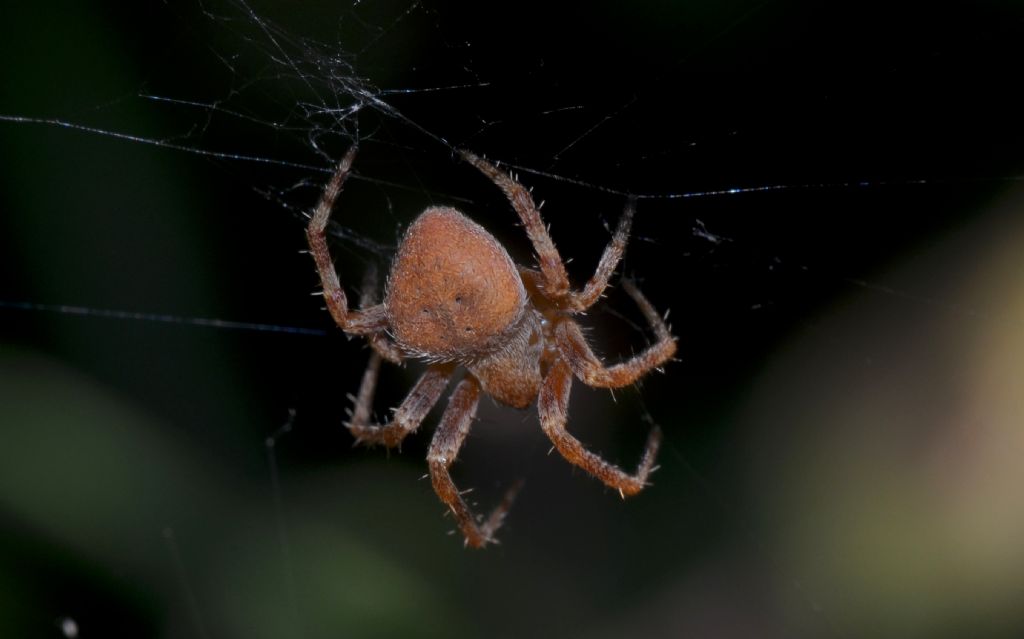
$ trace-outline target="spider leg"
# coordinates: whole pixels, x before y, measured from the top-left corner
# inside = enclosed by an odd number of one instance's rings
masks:
[[[336,273],[327,243],[325,231],[335,202],[350,171],[355,154],[355,146],[347,152],[326,186],[319,202],[314,210],[306,231],[310,252],[314,259],[323,287],[323,294],[329,311],[336,324],[344,331],[351,334],[363,335],[383,332],[388,325],[384,306],[380,305],[363,310],[356,311],[348,309],[347,298]],[[397,350],[390,352],[381,348],[380,353],[390,360]]]
[[[396,447],[409,434],[415,431],[435,404],[446,387],[450,377],[455,368],[455,364],[439,364],[429,367],[396,410],[391,421],[385,424],[373,424],[369,423],[373,397],[379,372],[381,357],[374,351],[363,377],[353,410],[351,420],[345,424],[359,443],[382,444],[388,447]]]
[[[518,482],[507,491],[503,499],[482,524],[476,518],[462,497],[449,472],[468,433],[477,408],[481,389],[479,382],[474,377],[466,377],[458,385],[452,395],[431,443],[428,454],[429,470],[434,490],[454,515],[467,545],[478,549],[496,541],[493,536],[502,523],[520,486]]]
[[[580,292],[571,292],[569,296],[570,308],[578,312],[582,312],[592,306],[600,297],[607,287],[612,274],[624,255],[629,236],[635,209],[635,199],[630,198],[618,223],[615,233],[603,252],[595,272]]]
[[[377,355],[395,364],[401,365],[403,358],[403,354],[398,345],[382,330],[381,332],[373,333],[366,336],[369,343]],[[377,302],[377,268],[372,265],[365,271],[360,296],[360,309],[365,309],[374,306]]]
[[[401,365],[403,354],[395,342],[388,338],[384,332],[379,333],[373,333],[367,336],[368,341],[375,354],[392,363]]]
[[[354,399],[354,404],[350,414],[350,420],[346,426],[351,429],[353,424],[368,424],[371,414],[372,406],[379,374],[382,358],[377,352],[372,352],[363,375],[358,392]]]
[[[494,182],[504,193],[519,216],[535,249],[544,278],[544,294],[554,300],[561,300],[569,294],[570,285],[564,264],[533,201],[529,191],[514,179],[485,160],[468,151],[461,150],[461,156]]]
[[[656,427],[651,430],[636,473],[631,475],[585,448],[582,443],[566,430],[568,402],[572,383],[572,370],[565,360],[559,359],[553,364],[543,382],[539,393],[538,406],[542,428],[559,452],[565,459],[619,492],[623,497],[635,495],[647,485],[647,479],[652,470],[661,439],[661,430]]]
[[[625,252],[635,208],[635,200],[630,197],[612,239],[605,249],[594,274],[581,291],[571,291],[564,263],[554,244],[529,191],[510,176],[471,152],[463,150],[461,156],[494,182],[504,193],[518,214],[537,253],[543,277],[542,293],[549,299],[572,311],[581,312],[593,305],[600,297],[607,286],[610,278]]]
[[[664,320],[631,280],[623,280],[624,289],[638,305],[658,339],[654,344],[628,360],[612,366],[605,366],[594,353],[587,342],[578,324],[570,319],[565,319],[556,326],[555,333],[561,354],[576,376],[589,386],[605,388],[616,388],[629,385],[651,370],[661,366],[676,353],[676,342]]]

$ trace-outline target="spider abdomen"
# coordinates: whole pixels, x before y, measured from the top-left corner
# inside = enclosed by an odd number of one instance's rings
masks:
[[[489,232],[453,208],[433,207],[424,211],[406,231],[391,269],[385,299],[391,331],[397,342],[408,352],[433,359],[459,360],[468,357],[477,357],[502,346],[509,331],[515,329],[527,305],[527,296],[517,269],[506,251]]]

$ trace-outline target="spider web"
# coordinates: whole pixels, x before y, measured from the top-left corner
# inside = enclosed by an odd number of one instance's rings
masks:
[[[905,636],[969,624],[984,611],[1011,628],[1018,620],[997,603],[1018,585],[1012,556],[1006,573],[970,574],[983,594],[942,617],[947,600],[909,601],[898,592],[947,575],[912,562],[842,561],[852,548],[893,549],[852,524],[849,539],[834,531],[827,502],[854,504],[921,479],[909,471],[875,493],[853,490],[875,461],[829,448],[940,450],[956,440],[955,405],[895,402],[848,424],[830,409],[858,378],[890,380],[922,373],[889,353],[928,351],[906,335],[1020,327],[1004,297],[962,294],[979,254],[964,250],[943,266],[944,246],[994,246],[1011,231],[1023,136],[1013,85],[970,79],[973,68],[1010,72],[1019,62],[1020,13],[1008,4],[983,3],[965,15],[799,3],[516,5],[515,9],[423,1],[403,3],[210,3],[86,9],[66,4],[11,16],[5,59],[21,61],[3,92],[4,175],[2,289],[6,380],[32,403],[2,421],[27,424],[8,446],[27,460],[46,459],[64,438],[100,441],[82,460],[65,451],[43,467],[60,479],[142,452],[143,465],[112,463],[99,473],[97,493],[75,499],[106,516],[55,517],[69,498],[65,481],[40,482],[30,468],[7,472],[4,516],[15,524],[8,548],[27,548],[35,581],[17,589],[24,608],[80,627],[205,636],[367,633],[519,636],[542,625],[549,634],[621,635],[628,627],[656,634],[863,635],[868,624]],[[338,269],[350,293],[360,290],[366,272],[383,273],[402,229],[427,204],[456,205],[495,233],[521,263],[532,252],[500,193],[453,157],[463,146],[503,163],[533,189],[576,283],[588,277],[629,194],[639,199],[635,233],[623,268],[672,319],[683,361],[617,398],[574,388],[572,430],[615,461],[631,467],[651,421],[667,431],[654,490],[623,504],[547,452],[535,417],[484,405],[455,476],[487,508],[514,478],[528,478],[498,549],[479,559],[448,538],[422,471],[426,433],[410,439],[400,456],[355,450],[338,424],[367,354],[335,333],[315,299],[312,267],[301,250],[304,217],[336,160],[354,142],[361,150],[331,231]],[[615,290],[587,320],[591,340],[613,360],[642,347],[649,338],[625,296]],[[828,353],[828,381],[800,396],[798,371],[815,347]],[[384,377],[376,406],[395,406],[419,370],[412,366]],[[882,532],[909,535],[918,530],[889,510],[867,511]],[[938,427],[923,434],[893,427],[893,415],[916,409]],[[850,438],[872,416],[907,439]],[[864,331],[833,319],[846,306],[858,307]],[[815,455],[849,464],[846,476],[814,466]],[[123,488],[142,476],[159,505]],[[774,405],[774,393],[823,421]],[[50,405],[63,403],[92,418],[68,417]],[[928,466],[908,453],[899,468]],[[268,451],[274,483],[266,490]],[[129,594],[144,582],[145,601]]]

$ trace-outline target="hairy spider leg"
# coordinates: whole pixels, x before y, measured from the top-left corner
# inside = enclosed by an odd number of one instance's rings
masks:
[[[556,324],[555,335],[561,356],[569,365],[575,375],[587,385],[600,388],[618,388],[631,384],[651,370],[660,367],[676,353],[676,342],[664,320],[631,280],[623,280],[623,288],[634,300],[640,308],[658,340],[642,352],[623,362],[612,366],[605,366],[594,353],[585,338],[579,325],[574,320],[566,319]]]
[[[631,475],[590,451],[566,429],[568,404],[572,382],[572,371],[563,359],[558,359],[550,369],[540,389],[538,407],[542,429],[563,457],[610,487],[619,491],[623,497],[635,495],[647,485],[647,479],[652,470],[661,440],[661,431],[656,426],[651,430],[637,472]]]
[[[387,319],[384,305],[377,305],[361,310],[349,310],[346,295],[339,281],[327,243],[325,231],[334,205],[350,172],[357,148],[352,146],[343,158],[326,186],[309,222],[306,233],[309,245],[323,288],[323,294],[329,312],[337,325],[345,332],[356,335],[383,334],[387,327]],[[401,361],[399,349],[381,346],[383,340],[370,340],[376,350],[383,357],[396,363]]]
[[[466,376],[458,385],[452,395],[433,438],[427,456],[432,483],[436,493],[452,512],[468,546],[480,548],[489,543],[495,543],[494,534],[501,525],[521,484],[517,482],[506,493],[504,497],[483,523],[479,523],[452,480],[449,470],[465,440],[475,415],[481,390],[479,382],[471,376]]]
[[[636,494],[643,488],[650,473],[661,441],[661,430],[655,426],[651,431],[636,474],[630,475],[587,449],[566,430],[568,404],[573,374],[586,384],[594,387],[615,388],[629,385],[646,373],[662,365],[674,355],[676,348],[675,340],[664,320],[631,281],[623,280],[624,288],[638,305],[658,338],[657,342],[639,354],[619,364],[609,367],[604,366],[586,342],[579,326],[574,320],[566,318],[556,326],[555,333],[559,349],[559,355],[548,371],[540,389],[538,407],[543,430],[564,458],[618,491],[623,497]]]
[[[380,356],[375,352],[371,358],[362,380],[350,421],[345,424],[355,438],[357,443],[382,444],[390,448],[398,446],[405,437],[418,429],[447,386],[455,367],[453,363],[436,364],[429,367],[413,387],[394,413],[391,421],[384,424],[373,424],[369,422],[372,402],[379,370]]]
[[[563,261],[554,244],[528,189],[509,175],[471,152],[463,150],[461,156],[490,179],[501,189],[520,218],[536,252],[543,277],[542,295],[564,308],[576,312],[582,312],[594,304],[607,287],[611,276],[623,256],[628,239],[635,208],[635,200],[630,197],[612,239],[605,249],[595,272],[581,291],[572,291]]]

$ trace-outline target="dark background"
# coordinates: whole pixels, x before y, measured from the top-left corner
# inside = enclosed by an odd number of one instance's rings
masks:
[[[424,3],[140,3],[138,7],[72,2],[0,9],[0,114],[52,121],[0,123],[0,630],[6,636],[59,636],[73,619],[81,636],[623,636],[1016,636],[1024,626],[1016,603],[1024,592],[1020,379],[1021,102],[1018,93],[1024,11],[1017,2],[983,2],[948,10],[925,4],[687,2],[462,4]],[[535,192],[576,283],[590,275],[629,192],[641,197],[625,266],[659,309],[670,309],[680,361],[616,396],[575,386],[570,428],[609,458],[632,468],[652,420],[667,436],[653,487],[627,502],[551,454],[532,409],[521,413],[485,402],[454,475],[485,511],[516,478],[527,481],[495,548],[465,551],[422,474],[433,418],[397,452],[354,448],[341,425],[368,356],[362,344],[331,329],[304,246],[303,220],[331,166],[355,139],[361,144],[354,177],[340,200],[333,246],[339,271],[353,298],[368,268],[384,271],[401,230],[428,204],[456,205],[495,233],[521,263],[532,253],[501,193],[452,155],[461,146],[510,164]],[[626,297],[615,290],[586,320],[593,343],[612,360],[639,349],[649,340]],[[15,308],[22,302],[324,329],[325,337]],[[402,399],[421,367],[414,364],[384,374],[376,404],[379,416]]]

